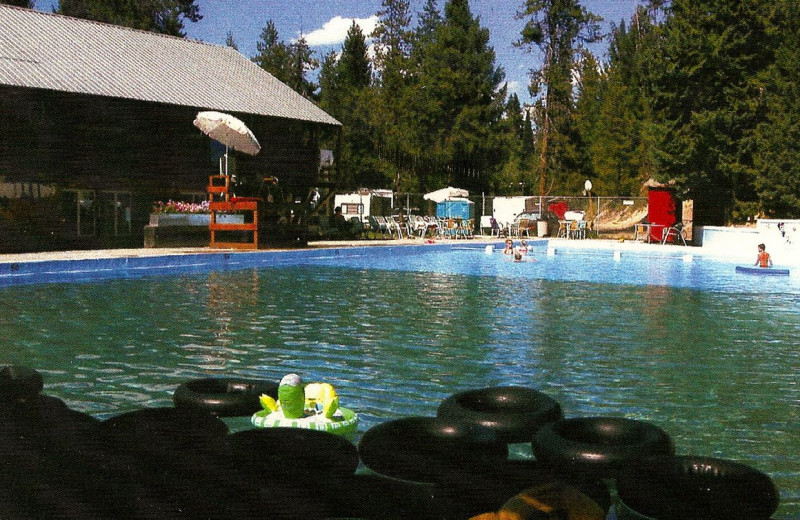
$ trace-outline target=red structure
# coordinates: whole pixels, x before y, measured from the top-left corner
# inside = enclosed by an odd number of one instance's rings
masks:
[[[566,201],[560,201],[556,202],[548,203],[548,210],[553,213],[556,214],[559,219],[564,219],[566,211],[568,211],[568,205]]]
[[[661,242],[663,230],[681,221],[681,206],[680,202],[675,195],[674,190],[668,187],[650,187],[648,194],[648,215],[647,219],[650,224],[650,242]]]

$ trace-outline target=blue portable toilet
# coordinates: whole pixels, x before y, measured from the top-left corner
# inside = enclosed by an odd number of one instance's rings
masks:
[[[451,198],[438,203],[437,204],[437,217],[442,218],[458,218],[466,220],[473,219],[475,214],[474,203],[464,198]]]

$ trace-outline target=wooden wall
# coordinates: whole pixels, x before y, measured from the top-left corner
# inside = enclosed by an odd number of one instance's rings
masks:
[[[20,220],[19,215],[11,218],[7,208],[25,206],[13,201],[16,186],[43,186],[59,200],[64,200],[63,191],[124,192],[132,197],[132,243],[139,242],[153,202],[158,200],[177,199],[186,193],[204,193],[209,176],[218,172],[219,156],[223,149],[197,129],[192,123],[199,108],[4,86],[0,86],[0,183],[7,188],[0,192],[0,253],[4,252],[19,226],[9,220]],[[264,177],[279,177],[284,193],[302,197],[317,183],[320,140],[337,132],[337,128],[298,121],[234,113],[249,126],[261,144],[262,152],[253,157],[232,151],[229,161],[232,169],[241,179],[249,179],[249,188],[257,192]],[[39,226],[31,224],[26,227],[27,235],[35,235]],[[71,219],[72,208],[66,203],[66,217]],[[54,226],[50,224],[46,232],[52,235]],[[69,239],[70,225],[67,229],[63,234]],[[41,216],[29,220],[41,222]],[[98,229],[112,229],[106,225]]]

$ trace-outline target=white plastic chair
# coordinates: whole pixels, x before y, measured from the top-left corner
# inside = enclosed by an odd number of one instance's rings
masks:
[[[485,230],[489,230],[490,237],[493,235],[493,217],[488,215],[480,216],[480,231],[481,235],[486,235]]]
[[[387,234],[391,234],[386,218],[382,216],[370,216],[370,221],[377,232],[380,232],[383,237]]]
[[[396,233],[398,239],[403,239],[403,231],[406,224],[401,224],[397,218],[393,217],[387,217],[387,223],[389,227],[391,233]]]

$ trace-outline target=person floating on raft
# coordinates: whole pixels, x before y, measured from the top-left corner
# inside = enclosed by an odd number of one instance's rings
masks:
[[[339,406],[339,399],[332,385],[325,383],[314,383],[304,384],[300,376],[296,374],[288,374],[282,378],[278,390],[278,401],[266,394],[259,396],[263,409],[252,416],[251,421],[254,425],[261,427],[293,427],[328,431],[339,434],[348,434],[355,431],[359,417],[351,410]]]

